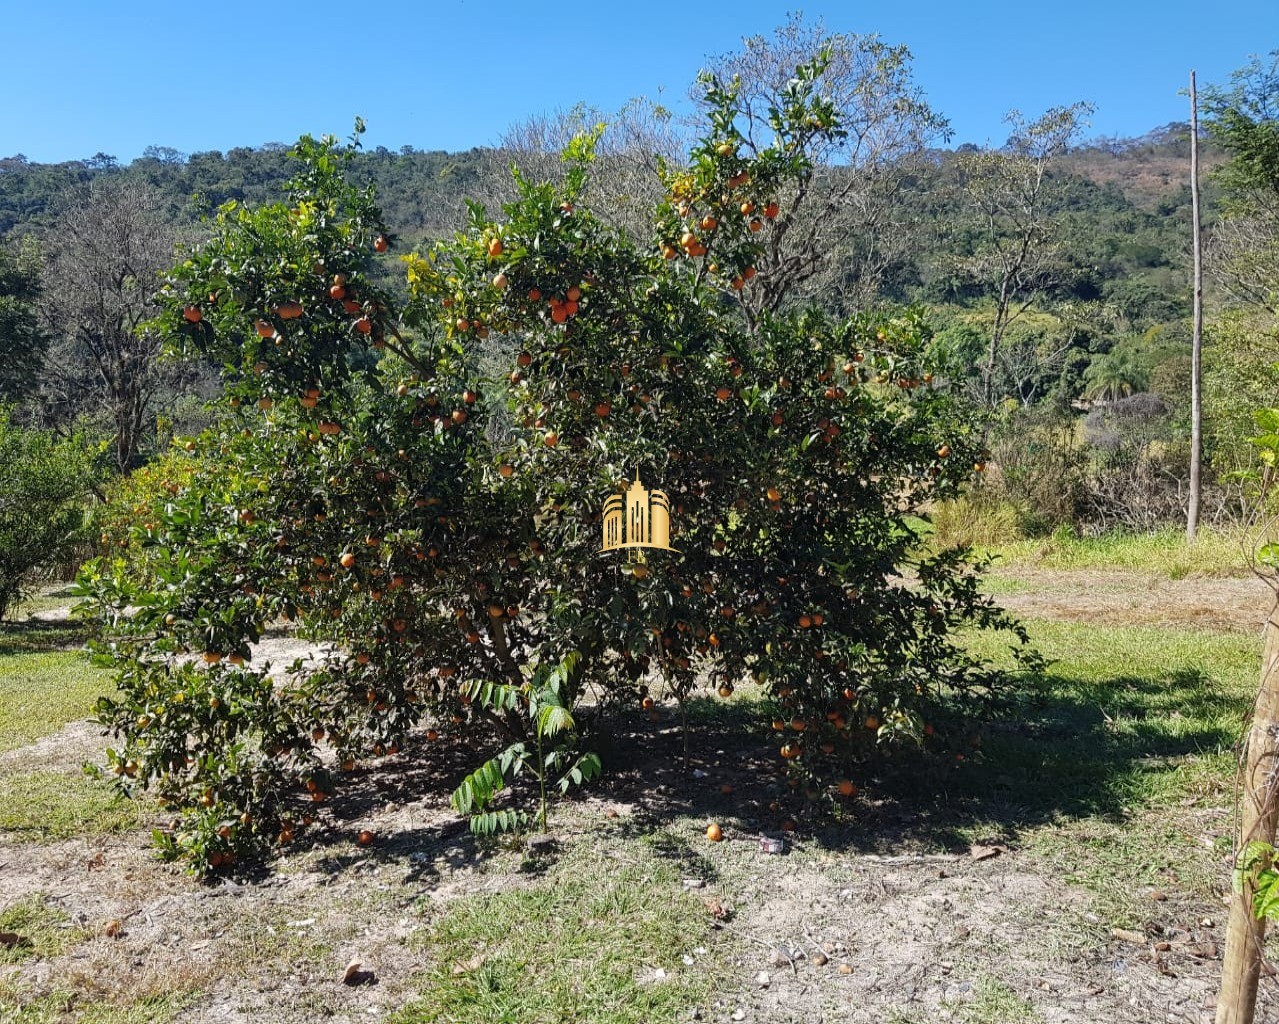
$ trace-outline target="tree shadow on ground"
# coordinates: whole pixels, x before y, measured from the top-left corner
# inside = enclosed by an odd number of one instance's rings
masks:
[[[1218,754],[1234,747],[1245,707],[1237,695],[1224,693],[1197,669],[1176,669],[1156,678],[1121,674],[1098,681],[1053,675],[1035,678],[996,707],[994,716],[983,723],[961,719],[939,724],[938,739],[921,750],[901,749],[894,756],[859,765],[849,773],[862,791],[854,801],[836,802],[833,815],[824,795],[813,801],[788,784],[773,743],[756,739],[768,735],[766,709],[760,704],[707,700],[690,716],[690,764],[685,771],[682,735],[673,727],[636,730],[618,737],[614,754],[619,767],[606,776],[603,788],[611,797],[634,804],[637,812],[625,828],[641,831],[675,815],[704,815],[746,833],[774,834],[791,825],[824,846],[878,853],[920,846],[966,851],[976,829],[991,837],[1007,839],[1028,828],[1087,817],[1119,820],[1155,786],[1154,776],[1176,770],[1189,759]]]
[[[87,634],[82,624],[66,619],[31,619],[0,622],[0,656],[8,656],[78,649],[84,646]]]
[[[641,840],[685,874],[714,881],[715,869],[694,838],[665,827],[673,821],[690,817],[716,821],[738,836],[777,835],[790,829],[825,848],[878,854],[917,849],[966,851],[975,835],[1007,840],[1028,829],[1088,817],[1118,821],[1145,799],[1154,778],[1189,760],[1231,749],[1236,741],[1245,703],[1194,669],[1175,669],[1155,678],[1118,673],[1100,680],[1051,675],[1031,679],[1003,701],[985,722],[960,718],[938,723],[938,736],[922,749],[902,748],[894,756],[861,764],[850,772],[861,792],[854,800],[805,799],[802,786],[790,786],[769,727],[772,711],[763,701],[692,698],[688,704],[688,760],[679,716],[667,709],[654,720],[628,712],[599,723],[596,744],[606,770],[599,784],[561,802],[551,829],[568,834],[588,828],[598,835]],[[337,875],[362,863],[410,862],[408,880],[430,885],[450,869],[470,864],[495,841],[477,840],[449,807],[448,794],[487,754],[459,744],[429,743],[415,732],[399,754],[347,772],[318,829],[306,834],[316,870]],[[626,811],[584,824],[568,807],[587,800]],[[532,780],[514,785],[502,799],[532,809]],[[354,841],[359,827],[382,818],[375,845],[362,847]],[[412,812],[386,825],[385,814],[398,808]]]

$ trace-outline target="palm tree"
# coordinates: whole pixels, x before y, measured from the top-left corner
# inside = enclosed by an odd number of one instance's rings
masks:
[[[1085,398],[1106,402],[1111,402],[1147,389],[1149,372],[1140,364],[1131,350],[1117,348],[1092,361],[1084,374],[1086,385],[1083,394]]]

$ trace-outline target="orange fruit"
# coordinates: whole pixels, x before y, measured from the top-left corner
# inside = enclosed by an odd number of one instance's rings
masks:
[[[189,305],[184,308],[183,313],[184,319],[191,323],[199,323],[202,319],[202,313],[198,306]]]
[[[373,244],[374,250],[379,253],[383,253],[387,251],[389,243],[386,237],[380,234],[375,240]]]
[[[851,797],[856,795],[858,791],[856,785],[850,780],[845,778],[840,780],[837,787],[840,794],[846,797]]]
[[[765,217],[771,220],[776,218],[779,214],[779,204],[775,201],[770,201],[765,207],[763,212]]]
[[[296,319],[302,316],[304,311],[302,305],[296,302],[286,302],[277,307],[276,312],[279,317],[286,320],[292,319]]]
[[[367,316],[356,319],[353,325],[357,332],[366,335],[370,334],[372,329],[372,325],[370,320]]]
[[[553,431],[546,433],[543,439],[547,447],[553,448],[557,447],[559,440],[558,435]]]
[[[375,836],[373,832],[367,829],[361,829],[357,836],[357,841],[359,845],[364,846],[370,845],[374,842]]]
[[[345,298],[346,292],[344,286],[337,284],[335,284],[330,287],[329,292],[330,298],[334,300],[341,300]]]
[[[356,556],[351,552],[344,552],[340,557],[339,561],[342,567],[348,569],[352,568],[356,562]]]
[[[713,822],[706,828],[706,836],[709,841],[714,842],[720,842],[723,838],[723,832],[721,826],[717,823]]]
[[[487,250],[489,257],[494,259],[500,256],[503,251],[503,246],[500,238],[495,237],[488,242]]]

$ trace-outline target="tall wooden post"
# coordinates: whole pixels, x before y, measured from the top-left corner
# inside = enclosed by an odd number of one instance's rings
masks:
[[[1266,627],[1259,691],[1243,756],[1236,857],[1253,842],[1274,843],[1279,815],[1279,604],[1272,608]],[[1257,920],[1252,911],[1254,890],[1245,878],[1241,892],[1231,898],[1220,990],[1216,1010],[1216,1024],[1253,1024],[1262,957],[1266,920]]]
[[[1190,71],[1190,96],[1191,110],[1190,133],[1190,168],[1192,208],[1193,284],[1193,312],[1191,386],[1191,443],[1187,543],[1192,545],[1196,536],[1201,504],[1201,480],[1202,418],[1201,395],[1202,389],[1201,368],[1202,330],[1203,317],[1202,308],[1202,261],[1200,195],[1199,187],[1197,98],[1195,72]]]

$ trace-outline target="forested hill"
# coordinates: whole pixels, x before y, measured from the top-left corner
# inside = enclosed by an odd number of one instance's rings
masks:
[[[1175,123],[1136,139],[1098,141],[1073,149],[1055,162],[1052,173],[1068,181],[1059,215],[1059,242],[1070,268],[1052,298],[1059,302],[1104,303],[1129,332],[1185,316],[1188,298],[1185,250],[1189,224],[1188,127]],[[106,176],[147,183],[159,191],[174,222],[191,224],[229,199],[254,204],[278,199],[293,164],[285,144],[186,155],[165,147],[150,147],[144,156],[124,166],[102,153],[86,160],[42,165],[18,156],[0,159],[0,236],[38,235],[55,220],[61,202],[93,179]],[[389,222],[408,244],[437,235],[460,222],[464,197],[483,191],[483,178],[504,162],[487,149],[456,153],[377,147],[357,156],[357,174],[375,181]],[[960,193],[947,185],[956,151],[937,150],[915,178],[901,223],[913,242],[884,278],[883,298],[900,302],[923,302],[936,307],[968,307],[977,299],[946,274],[939,252],[958,243],[951,226],[963,220]],[[1213,216],[1213,189],[1208,187],[1207,217]],[[1218,159],[1210,146],[1205,146],[1208,167]]]

